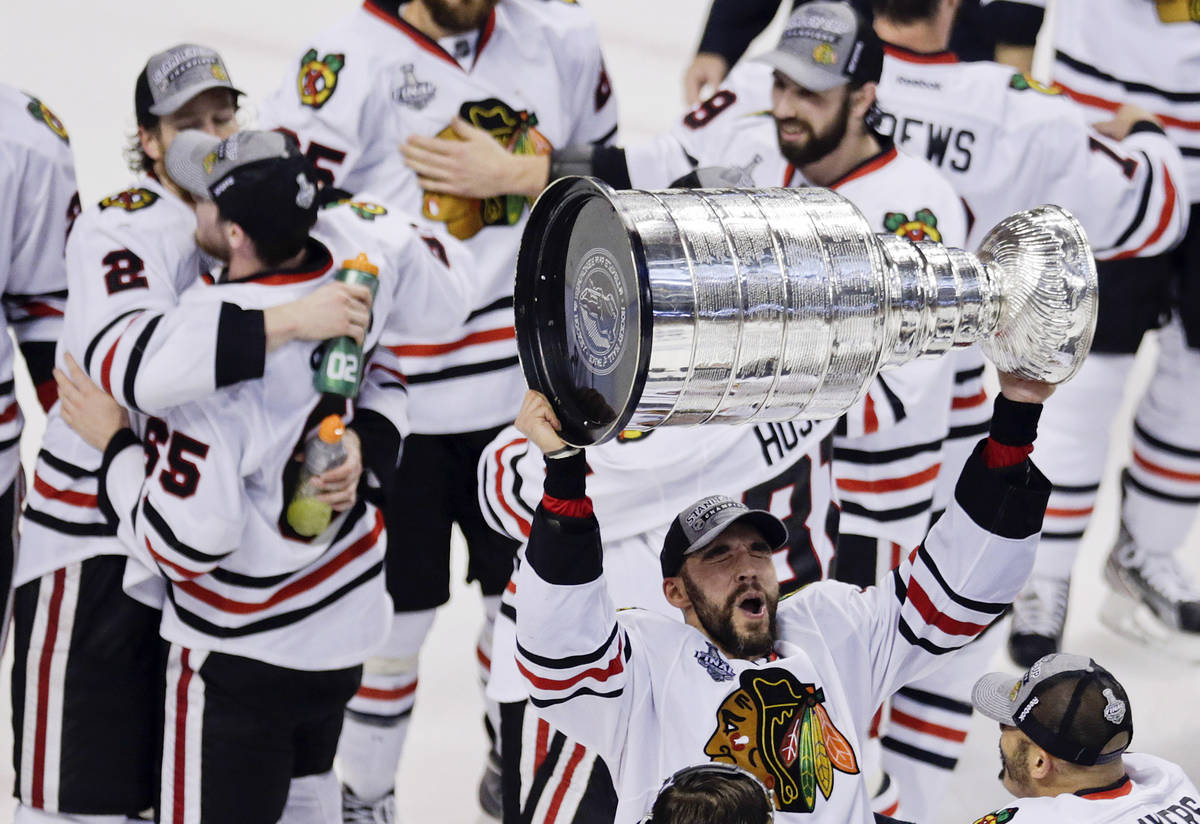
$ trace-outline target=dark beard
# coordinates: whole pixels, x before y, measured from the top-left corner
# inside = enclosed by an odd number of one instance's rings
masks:
[[[481,28],[499,0],[478,0],[465,7],[450,4],[444,0],[423,0],[424,5],[433,21],[438,27],[451,34],[460,34]]]
[[[753,659],[765,657],[771,654],[776,636],[776,622],[777,600],[763,595],[767,610],[768,622],[766,632],[752,635],[740,634],[733,625],[733,617],[738,599],[753,588],[749,586],[741,587],[730,596],[722,609],[707,598],[693,582],[685,571],[681,571],[681,577],[686,591],[701,625],[720,648],[735,658]]]
[[[800,168],[820,160],[836,149],[844,139],[848,128],[850,108],[850,95],[846,94],[838,114],[826,134],[814,134],[806,123],[812,136],[805,146],[797,146],[785,143],[780,137],[778,143],[782,154],[793,166]],[[776,124],[778,139],[780,120]]]

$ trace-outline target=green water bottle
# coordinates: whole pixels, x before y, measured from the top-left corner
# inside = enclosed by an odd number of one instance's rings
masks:
[[[350,398],[357,396],[362,374],[362,347],[349,336],[328,339],[323,345],[320,364],[314,376],[314,386],[318,392],[335,394]],[[366,286],[370,291],[373,300],[378,288],[378,268],[370,262],[365,254],[360,253],[356,258],[344,261],[335,279],[346,283]]]

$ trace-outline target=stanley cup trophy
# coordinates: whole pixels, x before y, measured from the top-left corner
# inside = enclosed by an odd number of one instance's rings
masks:
[[[1097,308],[1097,282],[1093,257],[1082,228],[1065,210],[1049,205],[1011,215],[991,231],[977,253],[873,232],[863,215],[845,198],[825,189],[617,191],[591,178],[563,178],[542,193],[528,221],[518,259],[515,299],[518,345],[527,383],[547,396],[561,421],[563,439],[576,447],[600,443],[629,428],[837,417],[863,396],[879,369],[978,343],[999,370],[1055,384],[1071,378],[1091,347]]]

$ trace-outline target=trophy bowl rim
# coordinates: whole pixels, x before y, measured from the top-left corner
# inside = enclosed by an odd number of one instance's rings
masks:
[[[635,414],[647,381],[651,355],[653,328],[652,296],[641,234],[619,203],[614,188],[595,177],[566,176],[553,181],[538,197],[532,208],[524,230],[517,257],[514,288],[514,315],[518,356],[527,385],[546,395],[562,424],[560,435],[570,446],[585,447],[609,441],[626,427]],[[566,215],[571,222],[585,204],[596,198],[604,199],[619,221],[628,240],[637,284],[637,304],[639,308],[638,341],[638,359],[633,381],[614,418],[609,423],[595,426],[577,425],[561,411],[576,406],[556,389],[557,382],[546,360],[542,337],[538,333],[536,298],[539,292],[540,264],[548,250],[548,237],[552,227]],[[566,272],[560,267],[549,273],[553,280],[542,290],[561,299]],[[561,334],[566,335],[565,322],[560,326]],[[564,362],[566,348],[564,340],[562,347]]]

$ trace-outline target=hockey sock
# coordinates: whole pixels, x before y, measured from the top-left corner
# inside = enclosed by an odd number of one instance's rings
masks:
[[[1171,553],[1184,544],[1200,501],[1200,412],[1197,408],[1197,387],[1200,383],[1200,352],[1186,347],[1179,324],[1173,322],[1159,331],[1160,352],[1155,373],[1138,407],[1134,422],[1131,460],[1123,478],[1122,520],[1138,548],[1151,553]]]
[[[479,678],[485,706],[485,724],[493,751],[499,754],[499,737],[498,732],[500,725],[499,703],[487,696],[487,686],[490,675],[493,646],[493,634],[496,617],[500,604],[500,595],[482,597],[485,612],[484,621],[479,633],[476,653],[479,666]]]
[[[1072,381],[1060,386],[1052,402],[1046,405],[1039,423],[1039,435],[1033,458],[1053,484],[1033,572],[1033,576],[1063,581],[1069,579],[1086,528],[1091,518],[1104,469],[1112,421],[1120,407],[1126,380],[1134,360],[1133,355],[1114,355],[1093,353]]]
[[[365,663],[361,686],[348,705],[338,748],[338,760],[342,782],[360,799],[371,802],[392,791],[415,699],[419,651],[432,625],[436,610],[395,614],[391,634],[383,649]]]

